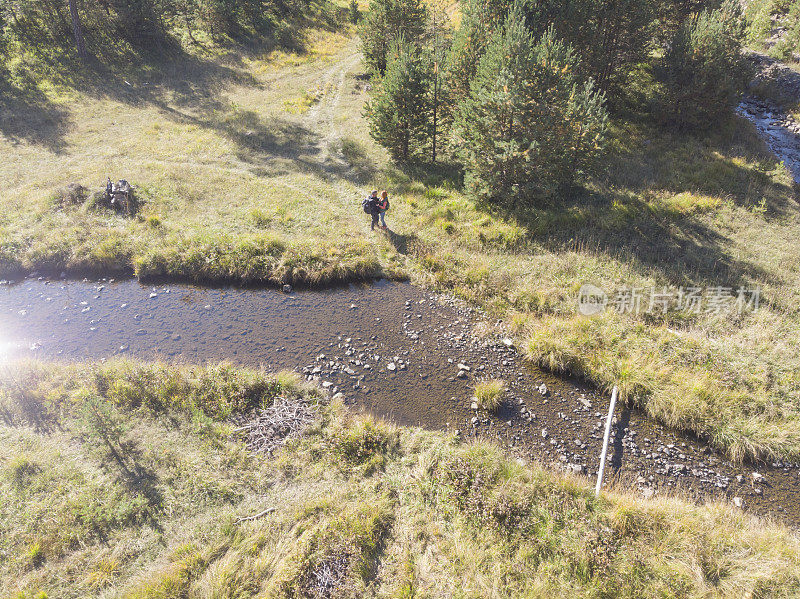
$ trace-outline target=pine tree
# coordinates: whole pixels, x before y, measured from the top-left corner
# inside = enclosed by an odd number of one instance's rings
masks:
[[[446,61],[446,76],[449,88],[455,101],[463,100],[469,94],[470,84],[475,75],[478,64],[493,33],[501,28],[511,6],[509,0],[465,0],[462,4],[461,22],[455,33],[452,45]]]
[[[404,161],[422,155],[430,141],[432,117],[431,113],[432,107],[431,98],[432,62],[428,53],[424,52],[416,45],[401,39],[393,44],[390,50],[385,75],[376,88],[373,96],[366,106],[366,114],[370,122],[370,131],[373,138],[388,150],[393,158]]]
[[[729,0],[716,10],[703,12],[684,22],[674,35],[655,74],[663,85],[657,108],[657,115],[668,124],[682,128],[702,129],[711,126],[735,106],[751,76],[750,67],[742,52],[742,47],[745,31],[740,8],[736,0]]]
[[[480,61],[468,95],[458,106],[454,134],[454,142],[466,170],[468,187],[479,197],[504,202],[514,209],[521,199],[525,201],[552,195],[590,166],[602,147],[607,119],[603,96],[595,90],[592,80],[582,83],[577,73],[578,59],[570,47],[557,40],[551,28],[536,42],[526,26],[522,11],[516,7],[509,15],[503,27],[492,36]]]
[[[506,17],[515,5],[522,12],[527,30],[538,40],[549,28],[554,27],[556,36],[574,48],[580,49],[577,73],[585,80],[592,77],[599,88],[617,94],[638,63],[645,60],[652,47],[656,11],[651,0],[539,0],[464,0],[461,22],[456,33],[449,61],[449,77],[456,97],[463,98],[469,90],[469,85],[490,37],[503,26]]]
[[[431,61],[431,93],[431,161],[435,163],[442,150],[442,132],[452,121],[452,98],[445,73],[447,57],[452,40],[452,30],[450,26],[450,20],[441,3],[434,0],[429,0],[430,15],[426,39]]]
[[[409,43],[419,43],[423,39],[428,18],[426,5],[420,0],[371,0],[368,13],[362,21],[360,32],[362,51],[368,71],[373,74],[383,76],[387,66],[387,56],[394,43],[398,41],[401,37]]]

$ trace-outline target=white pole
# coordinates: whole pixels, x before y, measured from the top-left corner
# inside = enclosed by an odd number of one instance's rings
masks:
[[[599,496],[602,484],[606,460],[611,428],[612,419],[617,398],[618,391],[617,386],[614,386],[612,392],[611,400],[605,428],[605,432],[600,464],[595,492],[595,496]]]

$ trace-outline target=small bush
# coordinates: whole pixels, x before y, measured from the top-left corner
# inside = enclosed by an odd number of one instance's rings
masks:
[[[505,381],[498,379],[487,379],[476,383],[474,391],[474,400],[477,404],[479,408],[491,412],[496,412],[502,402],[502,398],[506,388]]]
[[[351,465],[363,467],[366,474],[382,469],[385,464],[387,455],[397,447],[398,439],[398,433],[386,424],[365,416],[366,417],[357,417],[344,423],[344,425],[333,432],[332,437],[336,453]]]
[[[119,562],[114,559],[106,558],[108,559],[100,559],[90,572],[86,575],[86,584],[93,589],[100,589],[112,584],[119,571]]]
[[[250,217],[252,221],[255,226],[260,228],[264,228],[268,227],[271,223],[272,219],[266,212],[260,209],[255,208],[250,211]]]
[[[76,183],[70,183],[65,187],[57,191],[52,199],[55,207],[63,209],[64,208],[77,206],[83,204],[87,198],[88,190],[80,184]]]
[[[28,548],[26,552],[26,560],[29,565],[34,568],[39,568],[44,563],[45,557],[43,550],[39,542],[33,542]]]
[[[39,466],[24,455],[19,455],[12,458],[9,471],[12,482],[18,486],[23,486],[29,482],[30,478],[40,471]]]

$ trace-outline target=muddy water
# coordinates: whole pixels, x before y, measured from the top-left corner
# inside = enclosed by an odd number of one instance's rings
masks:
[[[297,370],[334,393],[343,393],[346,403],[402,424],[457,430],[462,437],[480,436],[496,439],[519,457],[537,460],[574,473],[592,476],[597,472],[607,398],[579,382],[554,377],[526,366],[516,351],[499,336],[482,338],[473,333],[482,316],[452,298],[438,296],[410,285],[384,282],[320,292],[281,293],[276,291],[182,286],[144,286],[134,281],[96,281],[72,282],[30,279],[0,288],[0,350],[3,358],[34,357],[45,359],[78,360],[130,356],[196,363],[225,360],[249,366]],[[797,466],[782,463],[735,466],[707,448],[702,442],[659,426],[637,412],[621,408],[614,421],[609,477],[648,496],[677,491],[692,498],[719,497],[742,502],[746,509],[771,514],[800,527],[800,472]],[[471,411],[470,396],[476,378],[501,377],[510,385],[504,404],[496,418]]]

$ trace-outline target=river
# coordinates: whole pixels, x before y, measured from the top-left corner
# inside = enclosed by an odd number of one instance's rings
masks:
[[[496,440],[521,459],[535,460],[579,476],[596,476],[608,397],[579,381],[557,377],[528,366],[495,323],[487,323],[482,314],[452,297],[438,295],[406,283],[379,282],[327,290],[286,293],[267,289],[213,288],[178,285],[145,285],[133,280],[68,281],[33,277],[0,286],[0,360],[34,357],[47,360],[102,360],[123,356],[188,363],[223,361],[270,370],[293,369],[326,388],[330,394],[342,393],[346,404],[400,424],[459,432],[462,439],[477,436]],[[796,464],[732,464],[698,439],[663,427],[635,410],[621,406],[614,421],[609,480],[648,496],[677,492],[692,499],[721,498],[800,527],[800,471]],[[471,393],[476,380],[486,377],[502,378],[509,384],[504,403],[496,417],[471,410]]]

